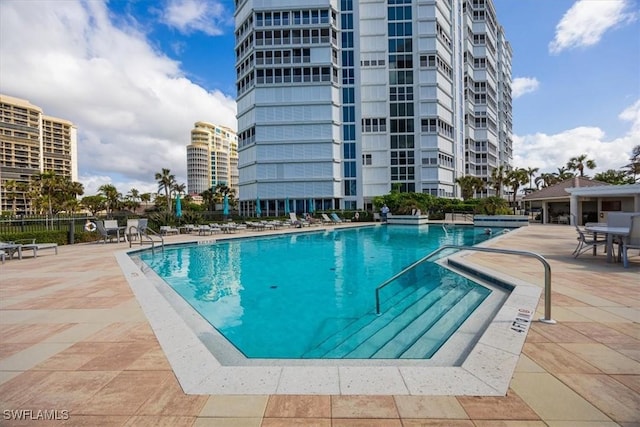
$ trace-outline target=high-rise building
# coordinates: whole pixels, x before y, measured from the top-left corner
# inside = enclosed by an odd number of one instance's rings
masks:
[[[493,169],[501,165],[508,169],[511,159],[511,49],[497,20],[492,0],[289,0],[270,2],[258,0],[236,0],[236,52],[238,129],[241,214],[252,214],[258,201],[263,215],[279,215],[288,210],[370,208],[373,196],[386,194],[394,188],[404,192],[422,192],[443,197],[460,197],[456,179],[467,174],[487,179]]]
[[[187,185],[189,194],[198,194],[218,185],[225,185],[233,189],[238,193],[238,146],[236,133],[228,128],[205,122],[197,122],[191,132],[191,143],[187,147]]]
[[[16,213],[31,211],[31,198],[29,194],[29,186],[35,176],[40,173],[50,171],[61,177],[74,181],[78,181],[77,152],[77,128],[69,121],[44,115],[42,109],[26,100],[0,94],[0,210]]]

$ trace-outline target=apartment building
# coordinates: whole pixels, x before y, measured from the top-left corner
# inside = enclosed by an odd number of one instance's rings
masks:
[[[238,191],[239,178],[238,173],[238,146],[236,133],[228,128],[205,122],[196,122],[191,132],[191,142],[187,147],[187,185],[189,194],[196,195],[220,184],[227,186]]]
[[[77,150],[77,128],[70,121],[45,115],[40,107],[33,105],[27,100],[0,94],[0,211],[9,211],[17,213],[30,211],[29,187],[35,175],[47,171],[53,171],[59,176],[74,181],[78,181]]]
[[[283,0],[276,3],[257,0],[236,0],[236,46],[237,104],[241,213],[251,214],[259,203],[262,214],[279,215],[288,210],[303,212],[313,209],[368,209],[374,196],[386,194],[394,188],[404,192],[422,192],[443,197],[460,197],[456,179],[467,174],[489,179],[492,170],[502,164],[508,169],[512,158],[511,123],[511,51],[491,0]]]

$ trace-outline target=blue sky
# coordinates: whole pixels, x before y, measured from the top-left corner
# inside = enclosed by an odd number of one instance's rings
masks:
[[[111,182],[124,194],[134,187],[143,192],[157,190],[153,175],[164,167],[170,168],[181,182],[186,182],[186,149],[194,122],[207,121],[236,128],[233,16],[233,0],[121,0],[106,2],[95,0],[1,0],[0,5],[0,93],[29,100],[44,109],[45,114],[70,120],[78,126],[80,179],[88,194],[94,194],[100,185]],[[624,167],[634,146],[640,144],[640,15],[638,0],[494,0],[497,15],[513,48],[514,167],[539,167],[542,172],[554,172],[573,156],[585,153],[599,166],[589,174]]]

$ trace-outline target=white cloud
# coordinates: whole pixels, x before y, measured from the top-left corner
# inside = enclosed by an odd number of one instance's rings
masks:
[[[607,140],[605,133],[597,127],[580,127],[568,130],[552,135],[540,133],[521,136],[514,136],[514,156],[513,163],[515,167],[537,167],[541,170],[537,173],[548,172],[557,172],[558,168],[564,167],[570,158],[583,154],[596,163],[596,168],[592,170],[585,170],[585,174],[593,177],[596,173],[603,172],[610,169],[619,170],[628,164],[633,147],[640,144],[640,99],[619,115],[619,119],[630,122],[630,128],[625,136],[611,140]]]
[[[185,78],[179,63],[154,50],[143,34],[131,27],[116,28],[109,19],[105,2],[94,1],[68,1],[62,3],[47,1],[0,1],[0,86],[4,94],[21,98],[41,107],[46,114],[70,120],[78,127],[78,162],[81,181],[89,188],[112,182],[123,194],[130,190],[124,186],[136,183],[154,183],[154,173],[169,167],[179,181],[186,183],[186,146],[190,141],[190,132],[196,121],[207,121],[236,129],[236,107],[234,99],[218,91],[209,92]]]
[[[539,87],[539,82],[536,78],[524,77],[514,78],[512,82],[512,94],[513,100],[525,94],[530,93],[536,91]]]
[[[209,35],[220,35],[223,33],[222,28],[226,19],[224,7],[219,1],[195,0],[170,0],[162,14],[162,21],[169,26],[174,27],[183,33],[189,33],[195,31],[203,32]]]
[[[636,13],[626,11],[632,8],[633,0],[602,0],[598,1],[592,0],[578,0],[564,15],[556,27],[555,39],[549,43],[549,52],[556,54],[566,49],[590,46],[598,43],[606,31],[619,25],[630,22],[636,19]]]

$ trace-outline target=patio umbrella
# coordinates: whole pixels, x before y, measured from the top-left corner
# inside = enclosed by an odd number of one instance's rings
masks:
[[[257,197],[256,202],[256,206],[255,210],[257,218],[258,217],[260,217],[262,212],[261,209],[260,205],[260,201],[259,197]]]
[[[176,195],[175,206],[175,213],[176,217],[180,218],[182,216],[182,212],[181,199],[179,194]]]
[[[311,214],[315,212],[315,209],[314,202],[310,197],[309,202],[309,207],[308,209]]]
[[[284,209],[285,215],[289,215],[290,213],[290,202],[288,196],[285,200],[285,204]]]
[[[229,202],[228,195],[226,194],[224,194],[223,205],[223,216],[226,218],[229,214]]]

